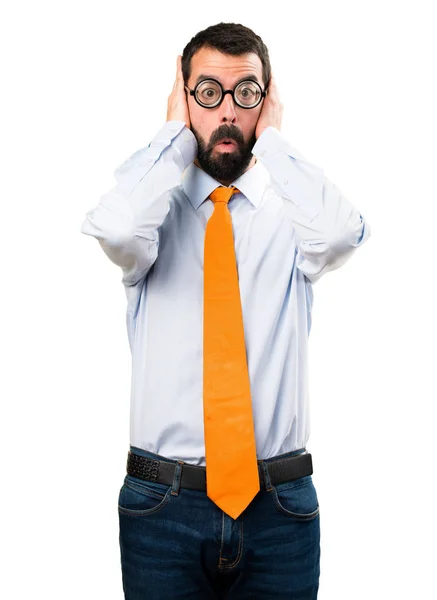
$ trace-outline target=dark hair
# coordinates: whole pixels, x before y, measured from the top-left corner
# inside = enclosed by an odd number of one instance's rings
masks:
[[[271,68],[268,50],[261,38],[250,29],[240,24],[222,22],[199,32],[193,37],[185,47],[182,54],[182,71],[185,85],[187,83],[191,73],[191,59],[198,50],[203,47],[217,50],[225,54],[236,56],[252,52],[258,55],[262,64],[264,89],[266,88],[269,82],[271,74]]]

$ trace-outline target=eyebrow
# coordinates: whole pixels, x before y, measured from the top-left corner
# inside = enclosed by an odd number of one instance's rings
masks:
[[[258,81],[257,77],[252,74],[247,74],[249,75],[244,76],[237,81],[234,86],[234,87],[243,81],[247,81],[249,80],[257,82],[262,88],[262,84]],[[214,79],[220,82],[224,88],[222,83],[218,77],[214,75],[200,74],[197,78],[194,87],[201,81],[205,79]]]

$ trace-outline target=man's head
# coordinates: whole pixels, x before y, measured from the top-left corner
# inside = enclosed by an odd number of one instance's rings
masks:
[[[194,36],[184,49],[182,56],[182,69],[185,85],[192,91],[200,80],[212,78],[219,82],[224,90],[233,90],[240,81],[246,79],[256,80],[264,91],[269,83],[271,71],[268,51],[261,39],[250,29],[242,25],[231,23],[220,23],[203,30]],[[213,108],[206,108],[199,105],[193,96],[186,92],[192,130],[198,142],[198,156],[196,162],[205,171],[223,184],[228,185],[253,165],[254,161],[251,151],[256,141],[255,132],[256,126],[263,104],[263,100],[254,108],[243,108],[235,104],[231,94],[224,95],[221,104]],[[234,140],[233,145],[216,145],[223,138]]]

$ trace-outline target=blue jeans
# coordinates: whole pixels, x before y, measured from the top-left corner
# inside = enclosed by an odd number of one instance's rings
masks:
[[[271,486],[267,464],[275,459],[259,460],[266,476],[266,482],[244,512],[234,521],[207,497],[206,492],[179,487],[181,463],[131,446],[131,452],[154,459],[166,460],[177,464],[173,485],[145,481],[126,474],[118,499],[119,535],[123,587],[126,600],[170,600],[183,598],[193,600],[241,599],[268,600],[317,600],[320,570],[320,521],[318,499],[311,475]],[[305,448],[281,455],[282,458],[303,452]]]

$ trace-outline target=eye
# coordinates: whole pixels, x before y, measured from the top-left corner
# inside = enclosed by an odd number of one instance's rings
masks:
[[[197,86],[196,96],[199,102],[207,106],[214,105],[220,100],[221,92],[220,86],[215,82],[211,80],[205,80]]]
[[[215,97],[216,93],[217,95],[217,90],[212,88],[207,88],[203,90],[202,91],[202,96],[203,96],[210,99]]]
[[[241,96],[247,98],[251,98],[255,96],[255,90],[249,87],[242,88],[239,92]]]
[[[261,91],[260,86],[256,83],[252,81],[244,81],[239,84],[236,89],[236,96],[240,104],[245,107],[249,108],[258,104],[261,95]]]

